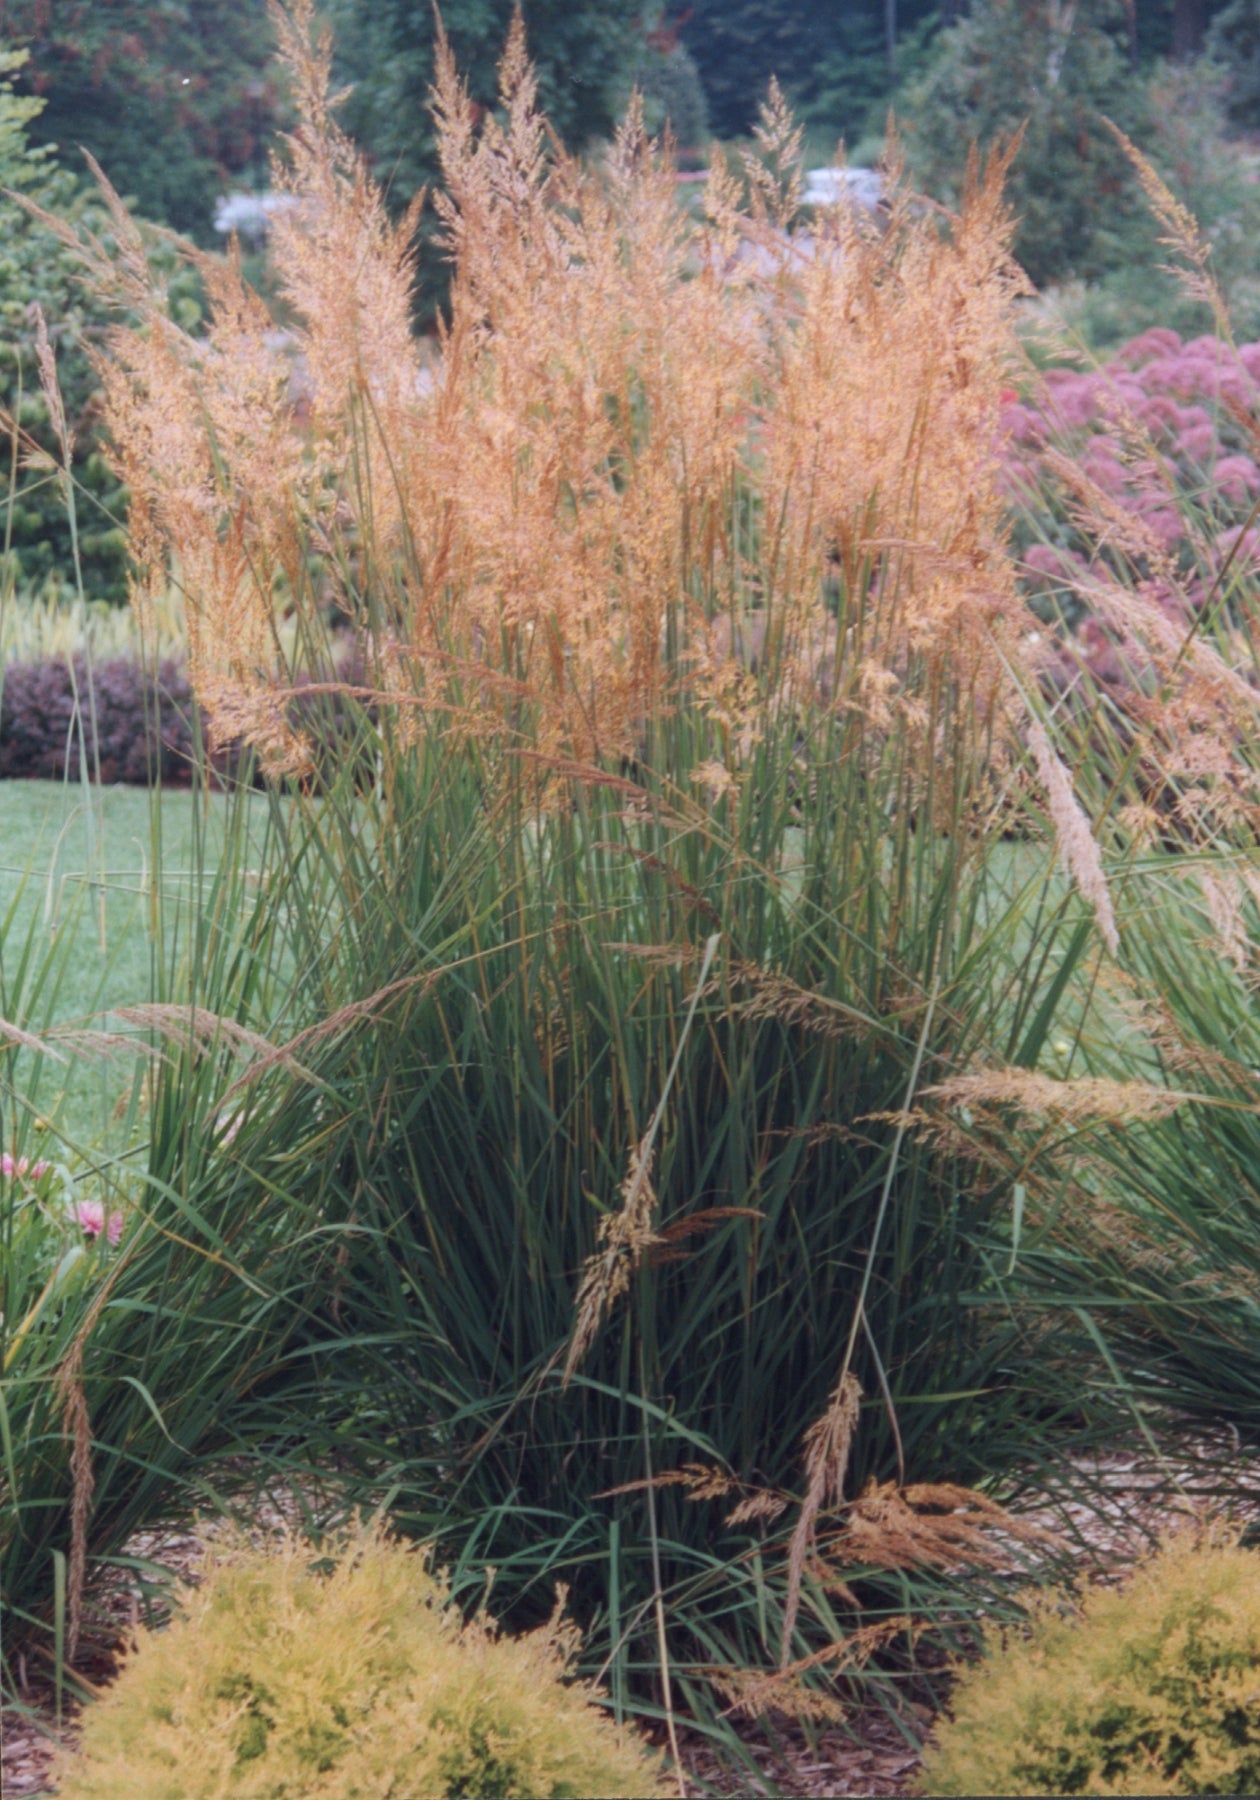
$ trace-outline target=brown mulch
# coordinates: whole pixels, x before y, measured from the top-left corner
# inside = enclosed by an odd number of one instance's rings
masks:
[[[906,1736],[925,1737],[932,1715],[926,1707],[915,1707],[904,1729],[877,1707],[855,1714],[848,1727],[820,1729],[810,1739],[794,1721],[783,1719],[772,1736],[761,1727],[744,1724],[738,1727],[745,1752],[759,1771],[760,1781],[700,1740],[684,1733],[679,1746],[689,1797],[788,1796],[811,1800],[832,1796],[905,1796],[922,1760]]]
[[[1198,1516],[1228,1517],[1239,1523],[1260,1518],[1260,1462],[1246,1454],[1228,1433],[1164,1438],[1157,1451],[1143,1440],[1105,1454],[1065,1458],[1061,1479],[1011,1503],[1022,1519],[1053,1532],[1072,1549],[1081,1579],[1093,1583],[1112,1583],[1167,1531]],[[741,1766],[696,1732],[680,1734],[680,1749],[688,1797],[783,1796],[787,1800],[819,1800],[823,1796],[907,1796],[921,1761],[915,1743],[926,1737],[933,1717],[926,1705],[905,1702],[897,1720],[878,1707],[857,1712],[845,1727],[804,1728],[787,1718],[738,1725],[746,1760]],[[52,1689],[45,1673],[20,1670],[24,1705],[0,1713],[0,1791],[6,1800],[32,1800],[49,1793],[48,1778],[57,1744],[74,1745],[76,1704],[67,1700],[58,1730]],[[198,1532],[145,1533],[128,1546],[129,1552],[185,1577],[193,1572],[204,1548],[204,1527]],[[100,1602],[122,1636],[137,1613],[137,1596],[119,1585]],[[254,1522],[266,1532],[296,1511],[282,1499],[266,1502]],[[108,1678],[108,1661],[81,1671],[93,1688]]]

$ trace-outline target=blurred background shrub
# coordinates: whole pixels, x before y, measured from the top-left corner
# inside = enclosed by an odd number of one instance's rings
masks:
[[[109,783],[148,784],[189,783],[194,768],[195,703],[182,663],[167,659],[154,670],[135,657],[113,657],[91,664],[82,655],[70,661],[52,660],[34,664],[9,664],[0,683],[0,778],[78,779],[81,747],[91,775]]]

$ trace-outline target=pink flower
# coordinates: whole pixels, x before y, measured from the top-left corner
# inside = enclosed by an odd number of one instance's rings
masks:
[[[1042,444],[1045,438],[1045,422],[1042,416],[1032,408],[1015,402],[1005,403],[999,418],[999,433],[1017,444]]]
[[[1205,463],[1216,455],[1219,445],[1217,434],[1210,422],[1184,429],[1176,439],[1176,448],[1187,460],[1198,463]]]
[[[0,1153],[0,1175],[28,1179],[35,1182],[49,1171],[51,1164],[45,1160],[39,1160],[32,1164],[26,1157],[14,1158],[9,1152]]]
[[[1176,546],[1184,535],[1185,525],[1181,516],[1175,508],[1149,504],[1138,504],[1132,509],[1164,550],[1170,550]]]
[[[104,1232],[111,1246],[116,1246],[121,1238],[124,1222],[123,1213],[116,1211],[110,1213],[107,1220],[103,1202],[95,1200],[75,1202],[72,1214],[86,1237],[95,1239]]]
[[[1149,329],[1127,343],[1115,355],[1115,361],[1132,365],[1136,365],[1154,356],[1174,354],[1181,350],[1182,342],[1178,334],[1169,328],[1157,327]]]
[[[1057,581],[1062,581],[1072,572],[1074,564],[1078,568],[1082,561],[1075,553],[1042,543],[1030,546],[1023,557],[1024,567],[1032,573]]]
[[[1260,471],[1250,457],[1239,454],[1222,457],[1215,465],[1213,480],[1219,491],[1235,504],[1244,505],[1260,484]]]
[[[1233,526],[1219,533],[1215,539],[1215,563],[1219,567],[1232,557],[1236,567],[1250,571],[1260,568],[1260,529],[1254,526],[1249,527]]]
[[[1200,410],[1180,407],[1171,397],[1164,395],[1155,395],[1144,398],[1136,409],[1139,417],[1154,433],[1163,428],[1176,428],[1187,422],[1183,415],[1187,412]]]
[[[1112,443],[1108,439],[1095,438],[1089,444],[1080,459],[1080,466],[1084,474],[1104,493],[1113,498],[1121,498],[1125,493],[1127,481],[1127,472]]]

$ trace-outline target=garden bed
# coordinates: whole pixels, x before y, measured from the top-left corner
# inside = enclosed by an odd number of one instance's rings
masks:
[[[1260,1470],[1236,1434],[1225,1428],[1206,1434],[1166,1421],[1155,1437],[1135,1432],[1130,1441],[1106,1452],[1065,1457],[1057,1477],[1039,1470],[1037,1486],[1020,1491],[1011,1511],[1072,1547],[1079,1581],[1113,1584],[1163,1536],[1203,1518],[1226,1519],[1243,1528],[1260,1519]],[[787,1716],[735,1721],[743,1755],[738,1762],[702,1734],[682,1728],[679,1738],[689,1800],[706,1796],[762,1795],[790,1800],[819,1800],[823,1796],[899,1796],[911,1794],[921,1759],[914,1742],[927,1736],[934,1715],[927,1684],[901,1702],[898,1716],[875,1704],[857,1708],[847,1726],[805,1726]],[[59,1731],[51,1686],[45,1677],[31,1676],[24,1710],[7,1709],[3,1716],[2,1775],[5,1800],[35,1800],[53,1791],[46,1784],[57,1744],[74,1742],[76,1705],[68,1699]],[[181,1580],[194,1576],[213,1523],[138,1534],[124,1552]],[[307,1509],[281,1489],[273,1489],[241,1519],[251,1532],[260,1535],[299,1525]],[[140,1617],[144,1594],[120,1583],[107,1595],[106,1608],[123,1632]],[[95,1687],[108,1680],[108,1662],[99,1654],[85,1673]]]

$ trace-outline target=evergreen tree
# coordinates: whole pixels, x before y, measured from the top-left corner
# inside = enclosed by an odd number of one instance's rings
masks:
[[[74,586],[74,558],[64,486],[59,471],[64,453],[41,388],[37,354],[38,320],[42,315],[56,359],[57,376],[72,439],[79,554],[88,598],[121,600],[125,595],[126,553],[122,522],[125,499],[100,450],[91,350],[103,335],[107,318],[80,285],[77,259],[32,214],[7,194],[0,196],[0,405],[4,408],[5,524],[10,556],[2,580],[26,589],[47,584],[63,593]],[[15,92],[15,83],[27,74],[23,52],[0,52],[0,187],[25,196],[59,218],[108,240],[111,223],[93,188],[62,167],[46,147],[31,148],[28,138],[41,121],[42,100]],[[170,250],[157,253],[164,274],[179,280]],[[184,276],[182,304],[192,304]]]
[[[1232,0],[1214,20],[1206,38],[1206,51],[1221,73],[1225,108],[1232,124],[1251,132],[1260,129],[1260,0]]]
[[[428,96],[434,70],[435,21],[432,0],[330,0],[328,10],[334,29],[340,72],[355,88],[341,114],[344,125],[371,156],[399,203],[436,178],[436,159]],[[539,77],[541,103],[557,133],[571,149],[611,130],[630,83],[630,75],[643,40],[643,8],[628,0],[522,0],[529,52]],[[514,9],[514,0],[447,0],[440,8],[443,25],[474,101],[492,107],[496,97],[496,72]]]
[[[856,137],[872,115],[881,116],[893,91],[907,39],[913,43],[939,15],[939,0],[897,0],[891,11],[886,0],[714,0],[693,0],[680,17],[679,34],[695,61],[708,98],[711,123],[720,136],[738,136],[750,131],[772,75],[802,112],[839,117],[847,137]],[[890,22],[895,30],[897,54],[890,59],[886,36]]]
[[[120,192],[134,200],[138,211],[204,243],[214,243],[214,199],[231,185],[265,186],[268,149],[283,101],[273,62],[273,40],[264,0],[0,0],[0,42],[27,50],[29,59],[19,78],[19,91],[42,98],[45,106],[30,128],[35,142],[59,145],[66,156],[79,144],[92,152]]]
[[[1144,215],[1128,163],[1104,121],[1110,117],[1137,142],[1145,137],[1145,89],[1131,73],[1126,13],[1121,0],[1083,0],[1074,8],[1049,0],[974,0],[969,16],[944,34],[932,69],[907,98],[905,130],[915,176],[927,192],[949,200],[958,194],[971,145],[987,146],[1024,128],[1024,144],[1010,176],[1009,195],[1019,219],[1015,253],[1035,283],[1098,277],[1123,258],[1137,218]]]

